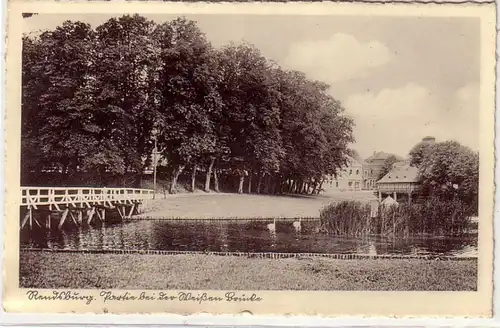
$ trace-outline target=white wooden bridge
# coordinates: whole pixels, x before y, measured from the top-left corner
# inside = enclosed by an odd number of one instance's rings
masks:
[[[31,228],[35,224],[41,227],[41,221],[44,220],[47,228],[50,228],[53,220],[57,218],[59,229],[70,218],[75,224],[80,225],[86,220],[87,224],[91,223],[94,218],[103,222],[106,220],[106,210],[116,209],[122,219],[127,219],[136,214],[141,203],[146,200],[154,199],[154,191],[147,189],[117,188],[62,187],[21,187],[21,198],[20,202],[21,212],[21,228],[25,227],[27,223]]]

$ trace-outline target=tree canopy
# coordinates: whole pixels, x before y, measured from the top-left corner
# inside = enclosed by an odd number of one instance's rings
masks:
[[[385,160],[383,164],[382,169],[379,174],[378,179],[379,180],[385,176],[388,172],[392,170],[393,166],[398,160],[396,156],[394,155],[389,155]]]
[[[345,109],[329,93],[329,86],[322,82],[312,80],[300,72],[283,69],[263,56],[253,45],[243,43],[214,48],[194,22],[182,18],[159,24],[137,15],[110,19],[94,29],[82,22],[66,22],[52,31],[47,31],[37,36],[30,35],[23,38],[22,95],[22,175],[26,180],[49,169],[69,178],[78,172],[92,173],[97,184],[106,185],[106,176],[140,175],[151,162],[155,140],[162,158],[167,160],[172,190],[178,178],[187,167],[195,177],[200,168],[206,174],[206,190],[210,189],[212,174],[217,185],[219,179],[226,180],[241,192],[246,178],[249,192],[313,192],[319,190],[324,175],[336,173],[347,161],[354,122],[343,113]]]
[[[457,198],[477,208],[479,181],[479,154],[455,141],[446,141],[432,144],[417,144],[410,153],[411,164],[419,168],[419,177],[423,194],[448,199],[452,199]]]

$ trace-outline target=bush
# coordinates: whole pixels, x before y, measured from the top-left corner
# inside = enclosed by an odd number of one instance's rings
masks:
[[[402,204],[395,206],[379,206],[378,211],[372,214],[370,205],[361,203],[357,201],[344,201],[328,205],[320,211],[321,231],[331,234],[356,237],[376,234],[395,237],[408,237],[412,235],[426,234],[435,235],[451,235],[467,233],[471,226],[470,216],[472,212],[470,206],[460,200],[444,200],[436,198],[429,198],[420,203]]]
[[[374,233],[370,229],[372,228],[370,212],[371,212],[370,206],[367,204],[362,204],[356,201],[343,201],[339,203],[328,205],[321,210],[320,215],[321,224],[323,231],[338,235],[359,236]]]

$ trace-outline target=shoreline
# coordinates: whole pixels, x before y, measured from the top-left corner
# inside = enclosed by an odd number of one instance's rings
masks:
[[[281,221],[295,221],[299,220],[306,221],[318,221],[320,220],[319,216],[317,217],[302,216],[290,217],[286,216],[274,217],[265,216],[253,217],[246,217],[242,216],[234,217],[222,216],[224,217],[210,217],[206,216],[196,217],[174,217],[164,216],[166,217],[152,215],[138,214],[139,215],[134,215],[126,221],[154,220],[160,221],[164,220],[177,221],[229,221],[233,220],[244,221],[270,221],[274,220]]]
[[[52,254],[56,253],[67,254],[117,254],[122,255],[126,254],[149,255],[162,255],[167,256],[186,255],[190,256],[195,255],[200,255],[222,257],[240,257],[252,259],[252,258],[263,259],[296,259],[317,258],[341,260],[419,260],[456,261],[474,261],[478,259],[478,256],[447,255],[432,254],[418,255],[390,254],[378,254],[374,255],[370,254],[344,253],[295,253],[273,252],[241,252],[207,251],[186,251],[164,250],[147,250],[125,249],[64,249],[42,248],[20,248],[20,253],[33,253]]]
[[[307,290],[326,291],[330,290],[361,291],[472,291],[477,290],[477,260],[445,261],[414,259],[394,259],[390,260],[370,259],[361,260],[353,259],[342,260],[323,258],[310,258],[266,259],[193,254],[183,255],[102,254],[20,252],[20,284],[22,288],[123,289],[149,289],[240,290]]]

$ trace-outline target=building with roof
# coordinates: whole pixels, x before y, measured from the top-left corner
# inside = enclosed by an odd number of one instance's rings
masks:
[[[392,170],[379,180],[376,183],[376,188],[378,192],[379,201],[388,196],[392,196],[393,199],[397,201],[402,199],[406,199],[411,202],[412,195],[416,192],[419,185],[418,174],[418,169],[408,164],[403,165],[395,165]]]
[[[337,177],[331,175],[327,176],[325,182],[324,180],[323,188],[325,192],[332,191],[361,190],[363,181],[363,165],[359,161],[352,157],[349,157],[347,166],[337,173]]]
[[[390,157],[393,156],[400,162],[404,162],[405,159],[397,155],[380,151],[382,152],[374,152],[373,155],[364,160],[363,165],[363,179],[362,188],[368,190],[375,189],[377,181],[383,169],[385,161]]]

